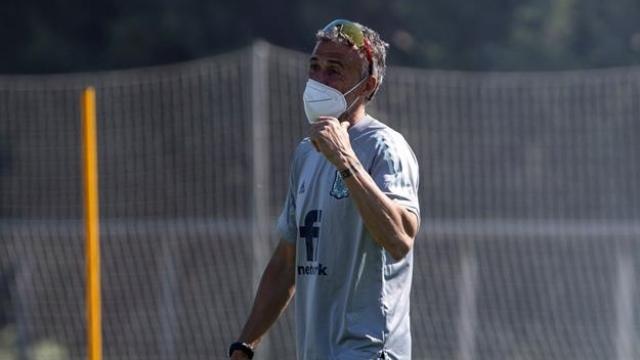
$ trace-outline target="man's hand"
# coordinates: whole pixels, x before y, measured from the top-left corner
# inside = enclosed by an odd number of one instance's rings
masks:
[[[231,358],[233,360],[243,360],[247,359],[248,360],[249,358],[245,353],[239,350],[237,350],[233,352]]]
[[[309,136],[316,150],[320,152],[339,170],[349,167],[349,160],[356,158],[350,143],[349,136],[347,130],[350,124],[346,121],[341,123],[335,117],[320,117],[316,122],[311,125]]]

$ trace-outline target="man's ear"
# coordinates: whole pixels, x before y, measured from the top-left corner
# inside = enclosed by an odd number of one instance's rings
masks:
[[[378,82],[377,78],[373,76],[369,76],[365,86],[366,99],[369,100],[371,99],[377,87]]]

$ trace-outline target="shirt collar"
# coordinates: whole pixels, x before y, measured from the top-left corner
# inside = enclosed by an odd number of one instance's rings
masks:
[[[353,125],[348,128],[348,133],[351,135],[355,135],[361,132],[368,127],[369,124],[374,120],[370,115],[366,114],[365,115],[365,116]]]

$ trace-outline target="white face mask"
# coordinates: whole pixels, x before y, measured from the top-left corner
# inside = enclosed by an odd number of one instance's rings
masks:
[[[306,85],[303,96],[304,108],[309,123],[314,123],[321,116],[329,116],[338,118],[344,113],[349,110],[356,101],[356,98],[347,108],[347,102],[345,96],[351,92],[364,82],[369,77],[365,77],[344,94],[333,88],[311,79],[309,79]]]

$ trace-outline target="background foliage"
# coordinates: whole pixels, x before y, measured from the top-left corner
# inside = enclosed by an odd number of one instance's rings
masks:
[[[359,21],[379,31],[392,46],[390,63],[400,65],[445,69],[476,70],[548,70],[618,66],[639,63],[640,56],[640,2],[632,0],[616,0],[609,2],[598,0],[486,0],[478,3],[461,0],[326,0],[321,2],[308,0],[241,0],[233,1],[211,0],[22,0],[5,2],[0,15],[0,42],[4,47],[0,62],[0,73],[37,73],[87,71],[154,65],[182,61],[228,51],[244,46],[259,38],[281,46],[306,51],[312,47],[314,32],[333,18],[344,17]]]

